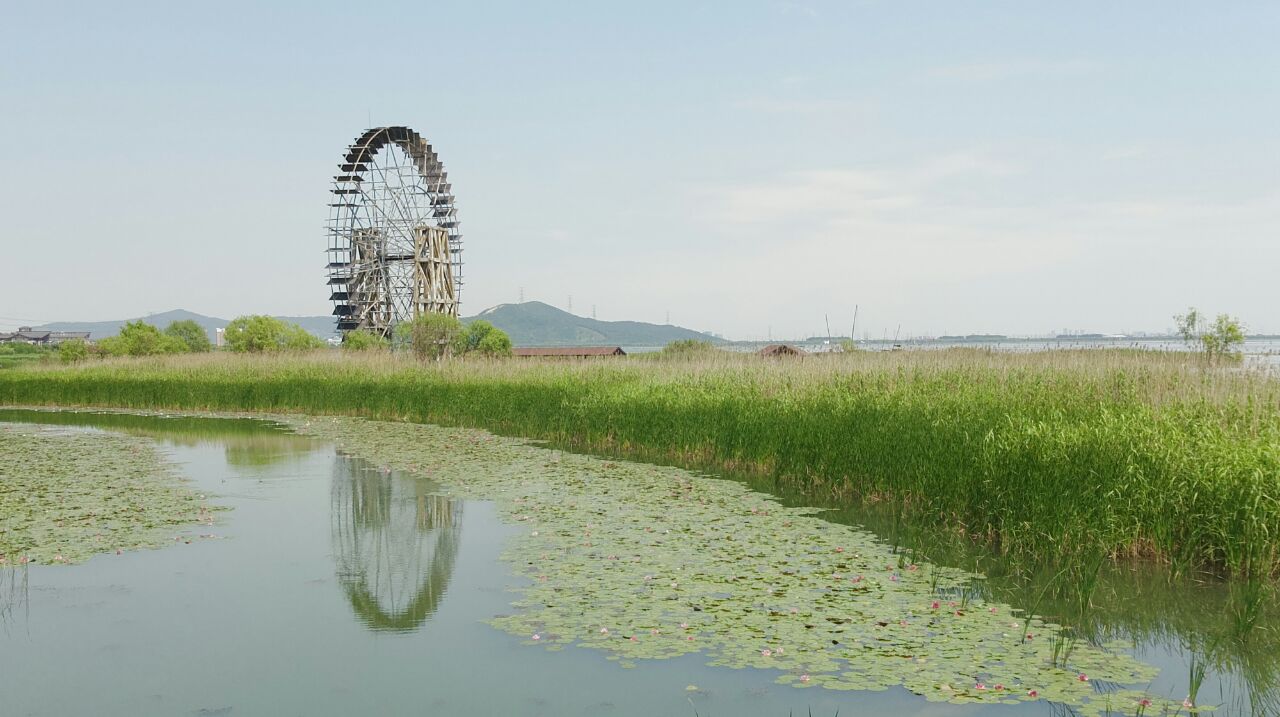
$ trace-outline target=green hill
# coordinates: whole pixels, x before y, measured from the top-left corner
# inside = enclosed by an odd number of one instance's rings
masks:
[[[475,316],[463,318],[464,323],[483,319],[506,332],[516,346],[660,346],[675,340],[694,339],[721,343],[722,340],[700,332],[672,325],[661,325],[632,321],[603,321],[577,316],[541,302],[534,301],[516,304],[501,304],[485,310]]]
[[[475,316],[462,318],[465,323],[482,318],[506,332],[516,346],[661,346],[675,340],[694,339],[723,343],[722,339],[681,327],[632,321],[603,321],[577,316],[541,302],[534,301],[517,304],[502,304],[483,311]],[[214,329],[226,327],[228,320],[183,310],[174,310],[139,318],[162,329],[173,321],[191,319],[204,328],[213,339]],[[89,331],[94,340],[116,335],[126,320],[93,322],[55,322],[37,328],[58,331]],[[323,340],[336,335],[335,319],[330,316],[284,316],[276,318],[298,324]]]

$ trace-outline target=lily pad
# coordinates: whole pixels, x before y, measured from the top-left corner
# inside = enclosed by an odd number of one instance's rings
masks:
[[[213,523],[212,509],[179,476],[146,439],[110,433],[78,431],[19,424],[0,424],[0,524],[0,568],[31,563],[66,564],[82,562],[97,553],[170,544],[184,526]]]
[[[787,507],[738,483],[701,476],[679,469],[569,454],[475,430],[335,418],[292,419],[297,430],[329,440],[375,463],[425,475],[454,496],[494,501],[503,520],[523,527],[503,556],[528,583],[516,587],[515,613],[491,619],[491,624],[545,650],[571,645],[597,649],[622,664],[701,653],[711,665],[775,670],[778,682],[804,688],[877,691],[900,685],[931,700],[958,703],[996,703],[1046,699],[1071,706],[1080,715],[1152,704],[1148,713],[1181,707],[1139,691],[1158,671],[1120,651],[1083,644],[1055,664],[1052,643],[1060,628],[1001,604],[969,600],[971,582],[982,576],[942,566],[906,564],[871,533],[822,520],[810,509]]]

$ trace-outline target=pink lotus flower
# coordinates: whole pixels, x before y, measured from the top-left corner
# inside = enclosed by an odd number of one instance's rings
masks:
[[[979,691],[985,691],[986,687],[984,683],[979,682],[975,685],[975,689]]]
[[[770,649],[763,649],[760,654],[764,657],[769,657],[773,654],[772,653]]]
[[[607,627],[603,627],[599,629],[600,634],[606,634],[606,636],[609,632]]]
[[[1185,708],[1193,708],[1194,704],[1188,699],[1183,699],[1182,706]]]
[[[998,691],[1003,690],[1005,689],[1003,685],[1004,684],[996,683],[998,684],[994,685],[994,689]]]
[[[809,682],[811,678],[808,674],[802,674],[799,678],[801,682],[805,683]]]
[[[1078,681],[1083,682],[1087,682],[1090,680],[1089,679],[1086,674],[1082,673],[1081,672],[1078,676]]]
[[[638,638],[634,635],[632,636],[630,636],[629,640],[632,642],[638,642]]]
[[[530,638],[536,641],[540,640],[541,638],[540,634],[536,633],[534,633]]]
[[[1027,695],[1033,698],[1039,697],[1038,696],[1038,691],[1034,689],[1032,689],[1027,691]]]
[[[931,604],[931,609],[936,610],[940,608],[940,604],[939,601],[933,601]]]
[[[1143,698],[1138,701],[1138,705],[1142,707],[1147,707],[1152,704],[1150,699],[1147,698]]]
[[[693,641],[695,637],[691,636],[687,636],[686,639],[688,641]]]
[[[844,549],[843,547],[836,547],[834,552],[841,553],[845,550]]]

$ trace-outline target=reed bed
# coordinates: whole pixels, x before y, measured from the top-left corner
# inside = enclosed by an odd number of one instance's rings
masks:
[[[1167,561],[1181,569],[1272,579],[1280,577],[1280,381],[1237,366],[1210,367],[1186,355],[1135,351],[1064,351],[1024,354],[953,350],[835,355],[782,362],[731,354],[672,360],[639,358],[582,362],[472,360],[423,365],[393,354],[358,356],[330,351],[284,356],[192,355],[166,358],[120,359],[69,367],[32,367],[0,372],[0,403],[162,409],[327,413],[481,427],[501,433],[548,440],[577,449],[764,476],[830,500],[871,503],[930,529],[967,536],[1009,556],[1040,564],[1091,560],[1097,555]]]

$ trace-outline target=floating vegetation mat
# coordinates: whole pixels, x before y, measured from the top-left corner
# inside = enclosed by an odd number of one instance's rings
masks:
[[[425,475],[456,496],[495,501],[503,518],[524,528],[503,557],[528,581],[512,615],[496,617],[491,624],[548,650],[577,646],[599,649],[624,665],[700,652],[714,665],[775,670],[780,684],[843,690],[881,690],[900,685],[933,701],[992,703],[1045,699],[1071,706],[1079,714],[1179,711],[1183,706],[1141,692],[1157,671],[1120,650],[1067,642],[1058,626],[1013,613],[1007,605],[965,600],[968,585],[980,576],[939,566],[907,564],[871,534],[816,518],[812,510],[785,507],[735,482],[698,476],[683,470],[568,454],[473,430],[333,418],[292,419],[299,431],[324,438],[375,463]]]
[[[102,552],[158,546],[172,541],[181,526],[213,522],[210,510],[145,439],[109,433],[87,432],[19,424],[0,424],[0,567],[36,563],[76,563]]]

